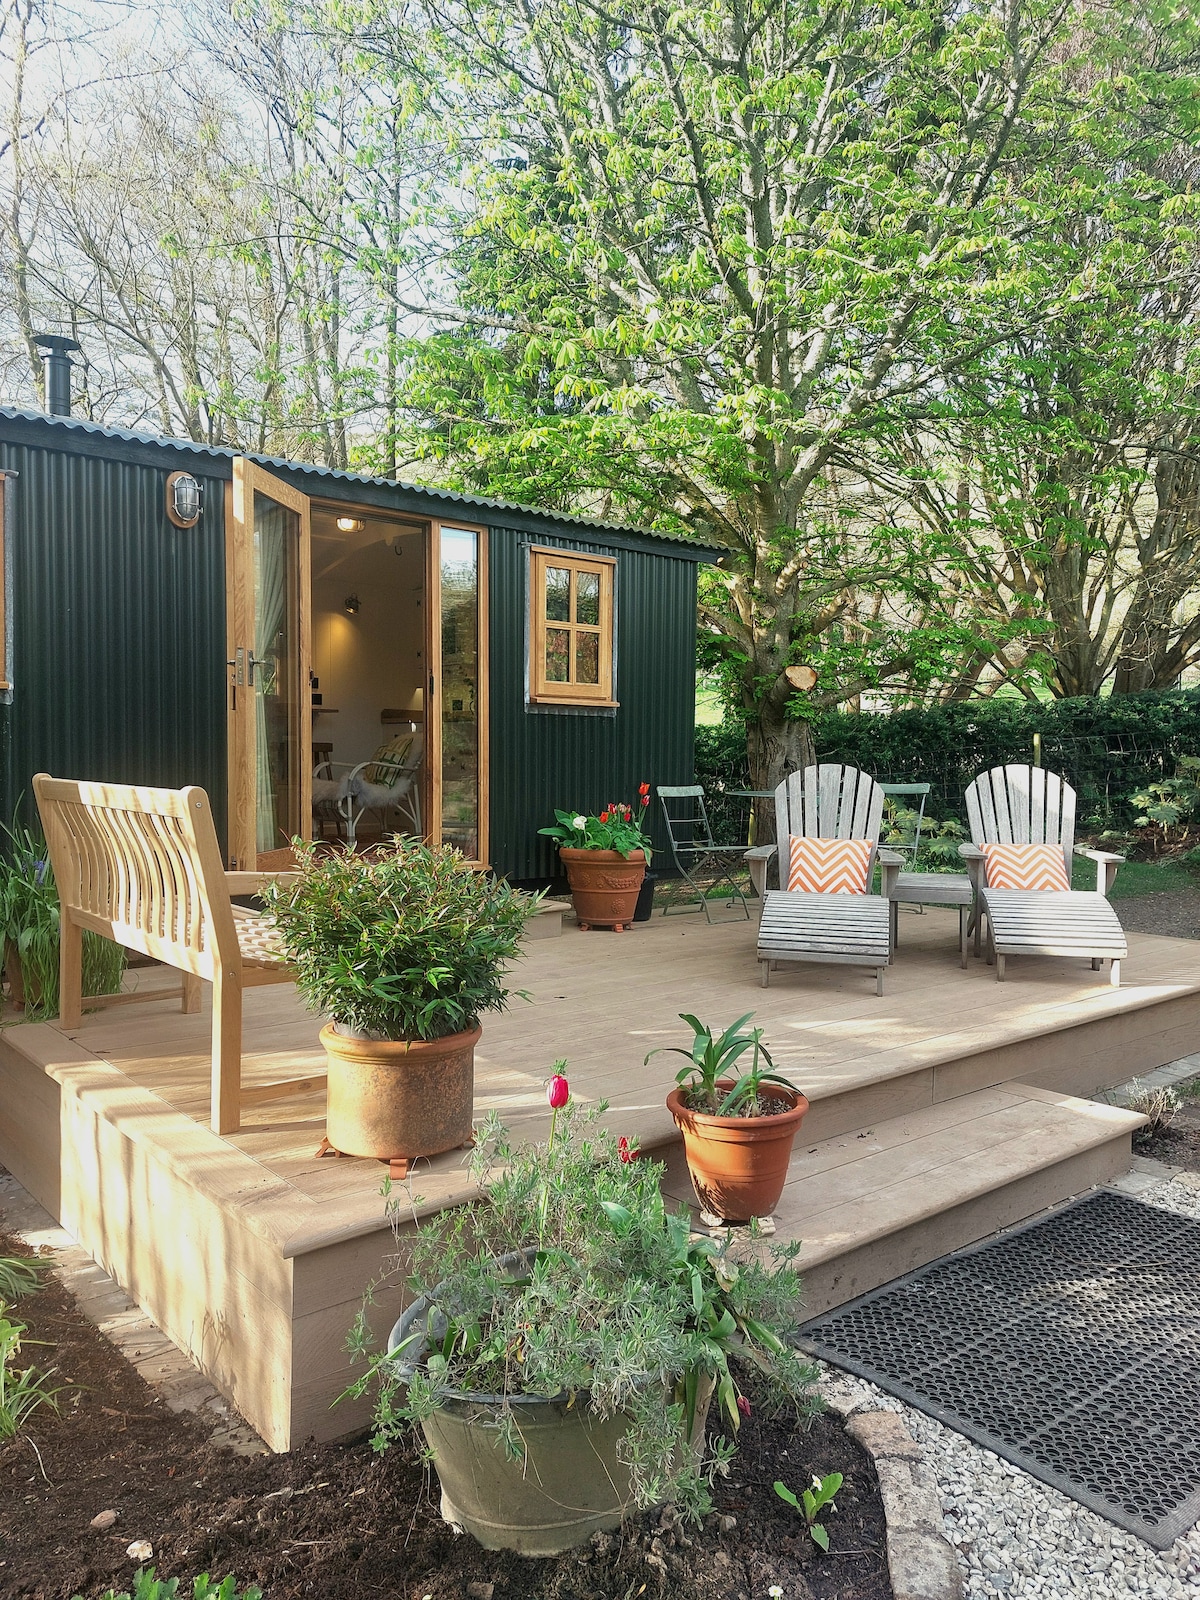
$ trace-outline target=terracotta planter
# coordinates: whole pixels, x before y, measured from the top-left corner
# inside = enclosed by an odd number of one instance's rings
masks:
[[[752,1118],[716,1116],[687,1109],[682,1088],[676,1088],[667,1096],[667,1106],[680,1129],[693,1186],[703,1210],[727,1222],[744,1223],[755,1217],[770,1217],[779,1201],[786,1179],[794,1139],[809,1105],[805,1095],[771,1084],[770,1095],[790,1101],[790,1109],[777,1114]],[[732,1081],[721,1081],[718,1090],[732,1089]]]
[[[624,932],[632,922],[646,868],[645,854],[640,850],[628,859],[615,851],[593,850],[563,847],[559,853],[567,874],[577,918],[581,929],[606,926]]]
[[[327,1140],[334,1150],[344,1154],[389,1160],[434,1155],[466,1144],[472,1136],[473,1092],[473,1050],[482,1034],[479,1027],[431,1041],[372,1040],[347,1036],[328,1024],[320,1032],[328,1061]]]

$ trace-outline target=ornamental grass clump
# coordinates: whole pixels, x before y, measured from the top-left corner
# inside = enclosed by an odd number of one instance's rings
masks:
[[[377,1383],[374,1444],[380,1450],[451,1402],[488,1397],[488,1429],[497,1429],[509,1460],[525,1460],[515,1398],[536,1397],[589,1407],[601,1419],[621,1412],[629,1421],[617,1454],[629,1469],[634,1502],[643,1508],[668,1499],[695,1518],[709,1510],[711,1477],[725,1468],[736,1446],[719,1440],[708,1455],[691,1447],[696,1406],[709,1391],[735,1433],[743,1415],[735,1358],[756,1366],[775,1393],[806,1413],[815,1409],[815,1370],[786,1341],[799,1319],[800,1281],[791,1264],[798,1245],[780,1246],[734,1263],[727,1242],[691,1236],[688,1213],[669,1210],[659,1189],[663,1169],[601,1126],[604,1104],[585,1111],[562,1099],[561,1076],[549,1086],[556,1130],[548,1142],[515,1147],[495,1118],[481,1127],[471,1166],[484,1198],[440,1214],[404,1238],[411,1255],[410,1291],[426,1303],[415,1334],[390,1356],[375,1355],[355,1394]],[[359,1321],[358,1344],[366,1353],[365,1321]]]
[[[482,1013],[502,1009],[510,994],[503,981],[507,964],[517,955],[522,931],[538,902],[489,874],[472,868],[456,850],[397,837],[383,850],[367,855],[341,850],[320,853],[311,843],[294,842],[301,875],[292,885],[271,885],[264,897],[277,927],[280,945],[295,968],[297,986],[310,1009],[330,1016],[341,1030],[366,1038],[435,1040],[472,1028]]]

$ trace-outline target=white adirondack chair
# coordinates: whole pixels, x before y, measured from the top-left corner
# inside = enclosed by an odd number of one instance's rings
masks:
[[[976,892],[975,953],[980,954],[981,925],[986,922],[989,964],[994,958],[999,982],[1005,979],[1005,957],[1016,954],[1047,954],[1089,957],[1094,971],[1107,959],[1111,984],[1120,984],[1120,961],[1127,953],[1127,942],[1117,916],[1106,898],[1124,856],[1074,845],[1076,798],[1074,789],[1058,775],[1030,765],[997,767],[976,777],[965,792],[972,843],[959,846]],[[1075,854],[1095,861],[1097,872],[1095,891],[1043,891],[987,889],[983,843],[1045,843],[1060,846],[1069,883]]]
[[[885,794],[875,780],[853,767],[824,764],[791,774],[775,791],[777,844],[752,847],[744,855],[762,903],[757,949],[763,987],[768,986],[772,966],[779,961],[841,963],[874,967],[877,994],[883,995],[883,973],[891,958],[890,887],[904,860],[896,851],[878,848]],[[861,895],[765,891],[767,868],[772,856],[779,855],[781,884],[787,881],[791,837],[869,839],[872,845],[867,883],[878,858],[883,872],[883,893]]]

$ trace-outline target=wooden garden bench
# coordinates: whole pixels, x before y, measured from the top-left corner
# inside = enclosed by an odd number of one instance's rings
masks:
[[[218,1135],[238,1131],[243,1107],[323,1084],[322,1074],[241,1088],[242,995],[244,987],[292,981],[292,974],[276,944],[270,917],[232,902],[231,895],[256,895],[268,880],[294,881],[293,871],[226,872],[206,792],[197,786],[176,790],[64,780],[40,774],[32,780],[60,900],[60,1028],[78,1028],[82,1014],[82,935],[87,929],[181,971],[182,1011],[200,1011],[202,979],[213,988],[211,1126]],[[163,989],[86,998],[89,1006],[163,998]]]

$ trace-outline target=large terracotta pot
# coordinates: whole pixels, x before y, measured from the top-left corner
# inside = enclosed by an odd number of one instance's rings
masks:
[[[392,1041],[352,1037],[327,1024],[319,1035],[328,1057],[327,1140],[338,1153],[389,1160],[437,1154],[466,1144],[471,1139],[473,1106],[473,1050],[482,1034],[479,1027],[431,1041]]]
[[[809,1104],[804,1094],[771,1084],[770,1096],[791,1102],[788,1111],[761,1117],[721,1117],[690,1110],[684,1102],[684,1089],[676,1088],[667,1096],[667,1106],[682,1134],[685,1154],[694,1188],[703,1210],[726,1222],[737,1223],[770,1216],[779,1202],[787,1176],[793,1142]],[[722,1081],[717,1088],[726,1091],[733,1087],[732,1081]]]
[[[632,922],[646,868],[645,853],[639,850],[628,859],[616,851],[594,850],[564,847],[559,852],[567,874],[578,922],[581,929],[602,926],[612,927],[616,931],[625,931]]]

